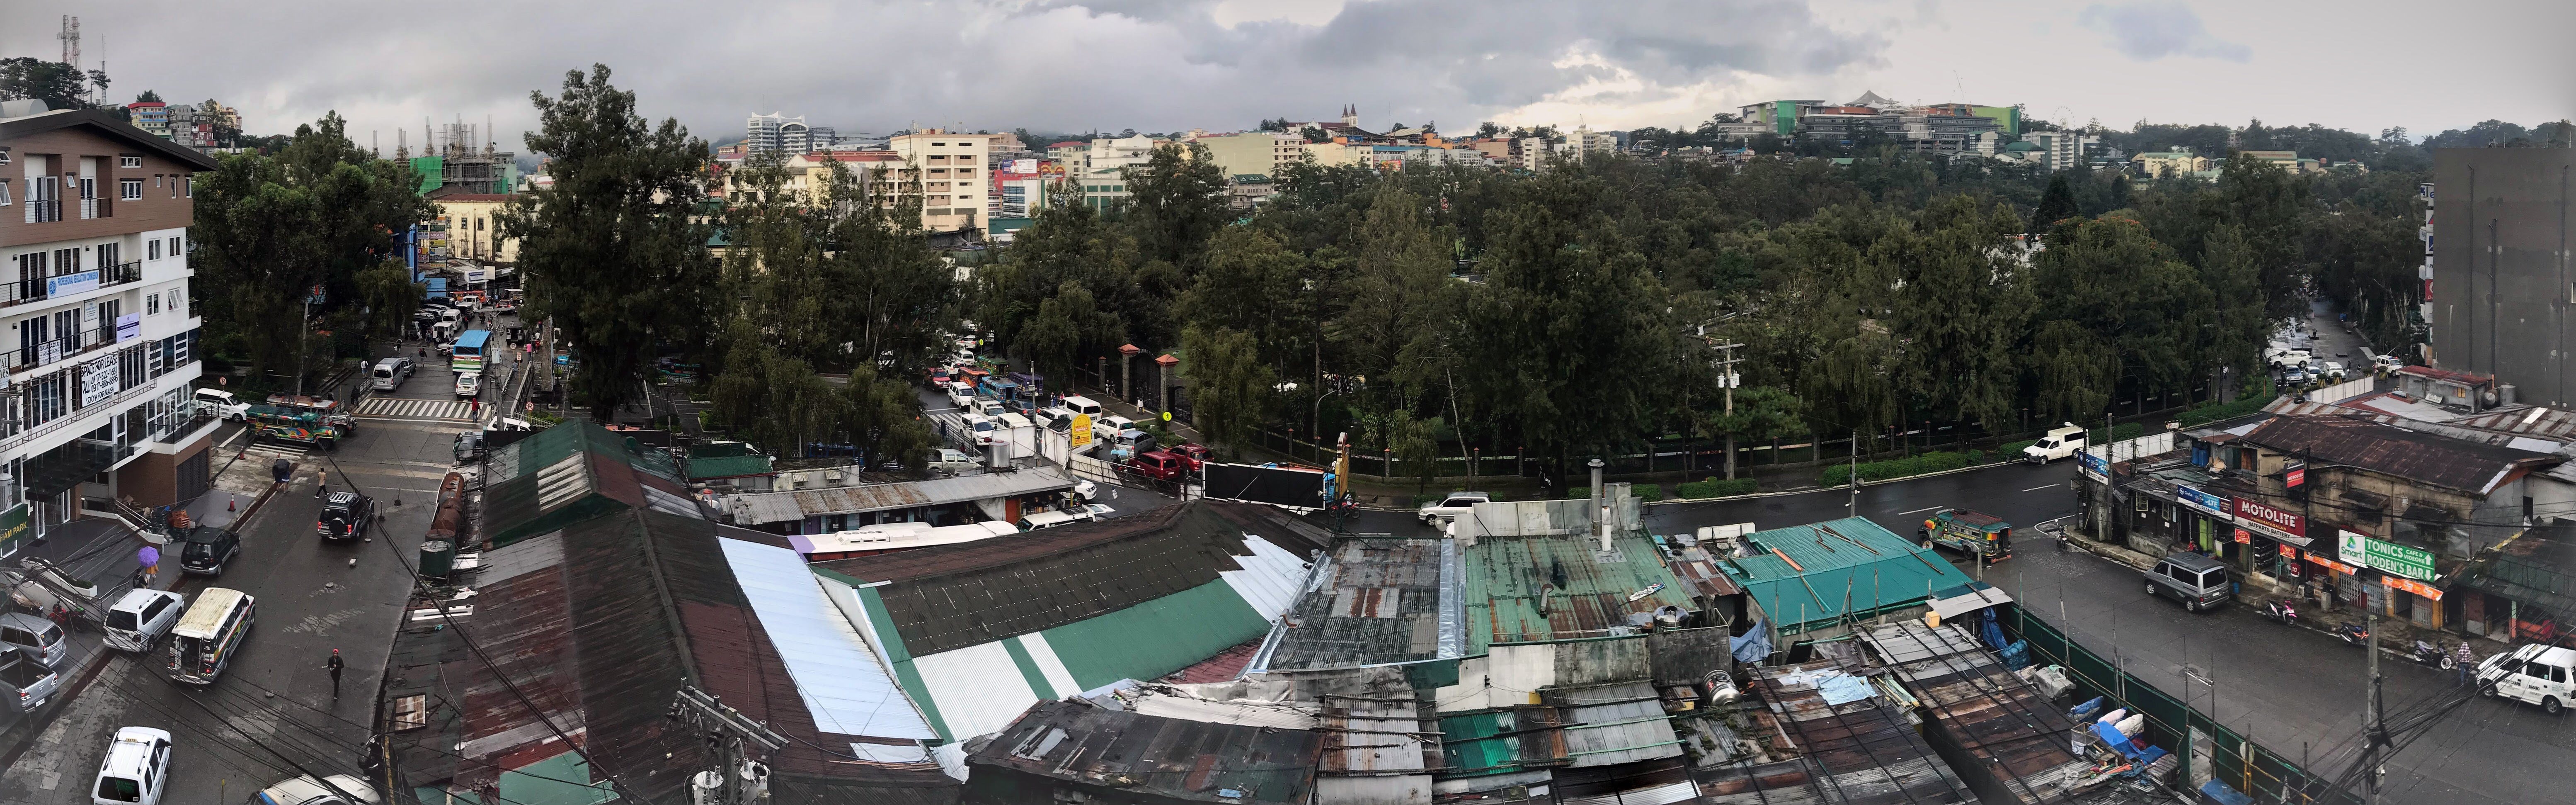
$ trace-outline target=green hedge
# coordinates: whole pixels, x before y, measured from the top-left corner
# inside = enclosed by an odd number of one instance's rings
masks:
[[[1657,501],[1664,498],[1665,494],[1660,485],[1652,484],[1631,484],[1631,495],[1643,501]],[[1587,498],[1591,495],[1590,486],[1569,488],[1568,499],[1582,499]]]
[[[2248,389],[2233,403],[2209,403],[2190,409],[2179,416],[2178,421],[2186,428],[2258,412],[2275,398],[2268,385],[2255,389]]]
[[[1866,481],[1875,481],[1964,468],[1972,465],[1970,455],[1958,452],[1938,451],[1901,459],[1862,463],[1858,465],[1859,476]],[[1826,466],[1820,477],[1820,482],[1826,486],[1840,486],[1848,483],[1853,469],[1850,464]]]
[[[1730,480],[1713,477],[1704,481],[1680,483],[1676,488],[1676,497],[1693,499],[1727,497],[1751,494],[1757,491],[1756,481],[1751,478],[1741,478]]]

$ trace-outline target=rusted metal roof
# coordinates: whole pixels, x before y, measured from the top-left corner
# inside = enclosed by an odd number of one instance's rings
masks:
[[[1311,578],[1291,609],[1278,621],[1251,667],[1256,670],[1310,670],[1461,657],[1465,652],[1463,585],[1460,559],[1455,541],[1435,539],[1351,538],[1339,540],[1313,569]]]
[[[1317,731],[1275,729],[1153,717],[1076,702],[1040,701],[968,759],[974,801],[1043,802],[1062,799],[1049,790],[1098,795],[1115,792],[1120,799],[1152,798],[1183,802],[1306,803],[1312,791],[1325,737]]]
[[[1839,705],[1829,704],[1805,674],[1839,667],[1834,661],[1755,668],[1749,687],[1769,708],[1751,711],[1759,731],[1784,736],[1772,749],[1793,755],[1787,768],[1746,763],[1699,772],[1704,799],[1711,805],[1749,805],[1789,801],[1835,803],[1920,803],[1946,805],[1974,802],[1976,797],[1908,721],[1902,708],[1880,695]],[[1792,792],[1778,790],[1792,786],[1803,790]]]
[[[2558,464],[2565,457],[2540,454],[2504,446],[2484,444],[2387,424],[2360,417],[2286,415],[2277,417],[2247,435],[2245,441],[2271,449],[2303,456],[2313,464],[2338,464],[2483,496],[2516,472]]]
[[[1696,606],[1654,546],[1644,536],[1614,536],[1614,553],[1597,555],[1598,542],[1580,537],[1485,537],[1465,551],[1468,654],[1483,653],[1493,643],[1539,641],[1636,633],[1629,616],[1669,606],[1696,612]]]
[[[810,516],[874,512],[1000,498],[1017,497],[1069,490],[1075,486],[1075,479],[1052,465],[1038,464],[1008,472],[972,474],[931,480],[760,493],[745,493],[732,496],[727,504],[736,524],[749,525],[791,521]]]
[[[2576,440],[2576,411],[2524,404],[2514,404],[2499,407],[2482,412],[2443,420],[2445,424],[2561,441]]]
[[[1983,803],[2055,803],[2073,800],[2068,788],[2084,779],[2090,763],[2074,754],[2069,741],[2076,726],[2061,707],[2009,671],[1969,634],[1954,624],[1932,629],[1910,620],[1880,626],[1862,634],[1865,641],[1923,707],[1928,741]]]

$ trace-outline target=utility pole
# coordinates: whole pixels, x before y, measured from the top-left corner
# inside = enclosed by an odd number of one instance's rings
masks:
[[[309,360],[308,336],[310,328],[310,307],[321,291],[318,284],[309,290],[302,303],[302,323],[299,328],[298,357],[296,376],[296,396],[303,397],[305,390],[305,377],[307,373]]]
[[[1741,360],[1732,358],[1732,349],[1745,347],[1740,343],[1712,345],[1725,356],[1717,362],[1720,372],[1719,377],[1724,393],[1724,413],[1731,417],[1733,410],[1733,390],[1740,385],[1740,375],[1730,367]],[[1730,480],[1736,479],[1737,463],[1737,451],[1736,434],[1730,430],[1724,434],[1726,454],[1725,465],[1725,477]]]
[[[697,801],[714,805],[751,805],[768,801],[769,767],[762,761],[787,744],[787,739],[691,685],[680,690],[666,716],[670,720],[685,723],[702,731],[718,761],[718,768],[693,775],[691,786],[705,796]]]
[[[2364,595],[2365,623],[2365,643],[2369,683],[2367,694],[2365,726],[2367,741],[2364,757],[2366,778],[2365,785],[2367,805],[2377,805],[2380,801],[2382,769],[2380,750],[2388,742],[2380,701],[2383,680],[2379,668],[2379,655],[2375,625],[2375,610],[2368,606],[2368,596]]]
[[[1850,499],[1847,505],[1849,516],[1858,516],[1857,511],[1861,480],[1857,472],[1857,450],[1858,444],[1857,429],[1852,429],[1851,434],[1850,469],[1849,485],[1850,489]]]

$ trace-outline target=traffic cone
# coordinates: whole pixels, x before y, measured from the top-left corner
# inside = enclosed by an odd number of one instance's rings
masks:
[[[236,511],[237,503],[237,499],[228,498],[227,509],[228,513]]]

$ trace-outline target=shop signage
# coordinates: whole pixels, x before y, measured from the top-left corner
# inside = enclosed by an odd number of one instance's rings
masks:
[[[2241,498],[2232,500],[2233,519],[2238,524],[2273,537],[2292,540],[2301,545],[2306,544],[2304,520],[2300,515]]]
[[[2384,576],[2380,579],[2384,585],[2394,589],[2402,590],[2438,602],[2443,596],[2443,591],[2430,585],[2421,582],[2389,576]]]
[[[111,397],[122,391],[119,359],[114,354],[83,364],[81,371],[81,389],[80,398],[82,407],[94,405]]]
[[[2285,486],[2293,488],[2302,486],[2304,482],[2304,468],[2289,470],[2285,475]]]
[[[2325,558],[2314,553],[2308,553],[2304,558],[2308,561],[2346,575],[2357,575],[2360,569],[2334,560]]]
[[[12,555],[20,549],[22,540],[31,534],[30,505],[22,502],[0,514],[0,556]]]
[[[2251,534],[2244,528],[2233,529],[2233,542],[2240,544],[2251,544]]]
[[[2365,537],[2363,541],[2364,553],[2368,566],[2405,578],[2428,581],[2436,578],[2434,558],[2430,552],[2404,545]],[[2426,597],[2437,597],[2428,593]]]
[[[100,276],[98,271],[93,270],[46,278],[47,296],[55,296],[80,293],[95,290],[100,287]]]
[[[1077,451],[1088,447],[1091,443],[1093,434],[1091,420],[1088,414],[1078,413],[1073,416],[1068,429],[1068,440],[1070,448]]]
[[[2215,516],[2226,517],[2230,515],[2230,499],[2207,493],[2185,485],[2176,485],[2177,498],[2180,502],[2190,507]]]
[[[2108,462],[2105,457],[2086,452],[2079,452],[2077,456],[2079,461],[2079,468],[2085,475],[2107,483],[2108,479]]]
[[[118,343],[134,340],[140,337],[140,326],[141,314],[126,314],[118,316],[115,320],[116,339]]]

